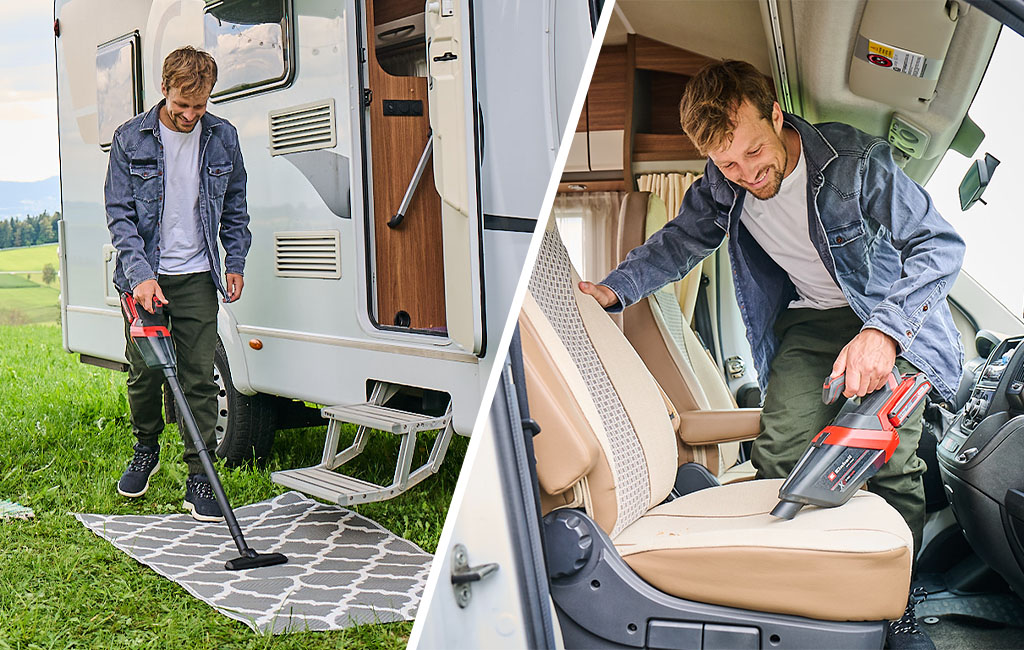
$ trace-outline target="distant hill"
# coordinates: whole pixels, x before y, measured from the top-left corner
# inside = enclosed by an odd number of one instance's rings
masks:
[[[41,181],[29,182],[0,181],[0,219],[37,215],[45,211],[52,213],[60,209],[60,202],[59,181],[57,175]]]

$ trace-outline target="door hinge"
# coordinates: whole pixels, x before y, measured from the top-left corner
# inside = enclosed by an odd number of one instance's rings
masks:
[[[363,103],[364,107],[368,107],[372,104],[373,95],[372,90],[368,88],[363,90]]]
[[[500,566],[496,563],[483,564],[473,567],[469,566],[468,552],[465,546],[461,544],[457,544],[453,547],[452,556],[451,581],[455,595],[456,601],[460,608],[467,608],[472,596],[471,584],[480,581],[496,572]]]

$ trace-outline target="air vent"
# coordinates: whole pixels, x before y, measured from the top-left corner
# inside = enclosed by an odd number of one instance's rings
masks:
[[[337,143],[335,111],[334,99],[311,103],[270,112],[269,117],[270,139],[270,150],[272,156],[334,147]]]
[[[276,275],[282,277],[291,277],[337,279],[341,277],[340,242],[340,235],[338,231],[303,231],[299,232],[275,232],[275,267]]]

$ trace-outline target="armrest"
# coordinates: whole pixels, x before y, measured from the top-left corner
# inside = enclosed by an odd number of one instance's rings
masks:
[[[736,409],[687,411],[679,414],[678,436],[688,445],[704,445],[747,440],[757,437],[760,431],[761,408],[740,408]]]

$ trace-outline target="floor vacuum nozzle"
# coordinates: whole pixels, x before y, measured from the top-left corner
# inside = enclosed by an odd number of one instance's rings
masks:
[[[802,508],[804,504],[798,502],[783,500],[780,501],[771,512],[771,515],[781,519],[788,520],[793,519],[796,513]]]
[[[230,560],[225,563],[225,568],[232,571],[271,566],[286,563],[288,559],[283,554],[275,553],[262,554],[251,552],[251,555],[243,555],[237,558]]]

